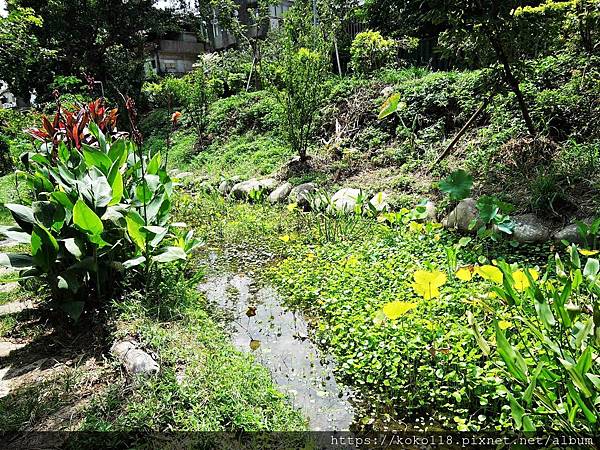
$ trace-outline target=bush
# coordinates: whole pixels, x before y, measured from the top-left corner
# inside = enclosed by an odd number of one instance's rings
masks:
[[[392,67],[397,63],[399,46],[398,42],[392,39],[386,39],[377,31],[366,31],[358,34],[352,43],[350,51],[351,55],[350,67],[353,72],[361,74],[367,74],[386,67]]]
[[[42,141],[38,151],[25,154],[22,158],[28,171],[19,173],[34,194],[31,205],[6,204],[18,226],[1,228],[2,234],[20,243],[30,245],[30,254],[0,254],[0,264],[19,269],[22,279],[34,278],[48,287],[52,300],[73,319],[77,320],[87,302],[111,298],[124,271],[141,267],[146,277],[156,264],[184,259],[195,244],[191,234],[182,235],[178,228],[169,224],[173,184],[161,160],[161,153],[150,155],[143,154],[139,146],[117,131],[109,118],[116,117],[117,111],[112,109],[107,115],[100,101],[89,104],[77,114],[58,112],[52,124],[45,119],[43,129],[32,129],[29,133]],[[68,128],[64,120],[78,117],[77,122]],[[67,135],[61,132],[66,128],[71,130]],[[100,123],[104,131],[96,124],[95,119]]]

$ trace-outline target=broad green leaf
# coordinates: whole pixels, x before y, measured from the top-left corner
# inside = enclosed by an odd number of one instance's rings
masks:
[[[88,125],[88,128],[93,135],[97,138],[100,151],[106,154],[107,153],[107,149],[106,140],[104,133],[101,131],[96,123],[92,121],[90,121]]]
[[[588,259],[584,268],[583,275],[592,282],[594,282],[600,270],[600,263],[598,259],[588,258]]]
[[[158,174],[159,168],[160,170],[161,160],[161,153],[157,152],[149,162],[146,170],[147,174],[155,175]]]
[[[476,273],[477,273],[483,278],[491,281],[497,284],[503,284],[503,275],[501,270],[497,267],[490,265],[483,265],[475,268]]]
[[[118,139],[112,143],[108,153],[109,157],[114,164],[116,163],[119,168],[126,162],[128,156],[126,143],[124,139]]]
[[[508,397],[511,409],[512,416],[515,423],[516,429],[521,429],[523,424],[523,417],[525,414],[525,410],[514,397],[510,392],[507,396]]]
[[[63,241],[64,244],[67,251],[78,259],[82,257],[84,252],[75,238],[68,238]]]
[[[491,350],[489,345],[483,337],[471,311],[467,311],[467,320],[470,326],[478,344],[484,355],[489,355]]]
[[[386,118],[400,109],[406,107],[406,104],[400,102],[401,97],[399,93],[395,93],[388,98],[383,104],[380,109],[378,117],[379,120]]]
[[[81,200],[78,200],[73,209],[73,222],[76,227],[87,234],[95,236],[100,236],[104,229],[102,222],[98,215]]]
[[[447,193],[452,200],[463,200],[469,196],[473,185],[473,178],[465,171],[461,169],[452,173],[445,179],[439,183],[439,189],[443,192]]]
[[[113,163],[109,156],[95,148],[85,145],[84,144],[82,150],[86,164],[89,168],[95,167],[101,171],[104,175],[108,175],[110,169]]]
[[[140,256],[140,257],[128,260],[123,263],[123,266],[127,269],[138,266],[146,262],[146,257],[144,256]]]
[[[36,221],[35,220],[32,208],[23,205],[13,204],[5,204],[4,206],[9,209],[13,217],[16,222],[24,231],[29,233],[31,232]]]
[[[112,189],[106,177],[99,171],[95,168],[90,169],[90,176],[91,180],[90,191],[92,195],[94,206],[97,208],[103,208],[109,205],[113,198],[113,194]]]
[[[38,225],[34,225],[31,237],[31,251],[34,263],[46,273],[48,273],[55,262],[59,248],[56,240],[45,227]]]
[[[146,251],[146,235],[142,229],[143,226],[145,225],[144,220],[138,213],[132,211],[126,216],[127,230],[129,235],[131,239],[141,251]]]
[[[123,177],[120,171],[120,165],[118,165],[118,162],[115,162],[111,168],[108,177],[108,182],[112,190],[112,197],[109,206],[115,205],[119,203],[123,197],[124,189]]]
[[[150,189],[145,179],[136,186],[135,193],[136,197],[141,203],[146,204],[152,199],[153,193],[151,189]]]
[[[164,263],[171,262],[178,260],[187,260],[187,255],[183,249],[179,247],[170,246],[165,248],[162,252],[152,257],[153,261],[160,263]]]
[[[59,308],[63,310],[73,321],[77,322],[79,319],[85,307],[85,303],[80,301],[73,301],[71,302],[65,302],[59,304]]]
[[[66,215],[64,209],[61,205],[48,201],[37,201],[32,203],[32,208],[36,221],[48,229],[53,229],[56,231],[60,231],[64,223]]]

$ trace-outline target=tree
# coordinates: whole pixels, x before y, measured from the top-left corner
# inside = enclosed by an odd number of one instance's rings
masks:
[[[275,58],[268,66],[266,72],[268,80],[284,110],[285,123],[284,132],[290,145],[294,151],[298,152],[301,162],[306,162],[309,143],[314,134],[315,124],[325,93],[325,81],[330,74],[330,47],[325,41],[321,27],[313,25],[313,17],[308,11],[306,4],[297,2],[285,19],[283,27],[279,32],[278,51]]]
[[[36,71],[27,68],[32,66],[22,62],[19,49],[13,46],[9,51],[17,63],[9,66],[18,69],[12,80],[7,80],[11,86],[18,86],[20,90],[35,90],[40,101],[48,100],[51,95],[50,86],[57,75],[81,77],[86,74],[103,83],[109,96],[120,99],[119,92],[137,97],[141,89],[145,56],[144,50],[148,34],[173,27],[172,13],[155,8],[156,0],[8,0],[9,17],[18,15],[21,21],[25,19],[26,28],[21,34],[27,36],[28,55],[35,53],[35,47],[52,51],[51,57],[31,59]]]
[[[40,29],[43,23],[42,19],[34,13],[33,9],[16,7],[11,9],[6,18],[0,17],[0,79],[4,80],[14,94],[27,99],[29,98],[31,80],[37,78],[40,66],[44,64],[45,59],[52,56],[51,52],[41,46],[34,32]]]

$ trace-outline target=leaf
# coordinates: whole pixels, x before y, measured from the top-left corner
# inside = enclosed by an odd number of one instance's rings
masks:
[[[53,229],[58,232],[62,227],[66,217],[64,208],[60,205],[47,201],[37,201],[32,203],[32,208],[36,221],[48,229]]]
[[[34,263],[45,273],[49,272],[57,257],[59,248],[56,240],[45,227],[39,225],[35,225],[31,237],[31,252]]]
[[[600,260],[592,258],[588,258],[583,272],[583,276],[590,280],[592,282],[594,282],[600,270]]]
[[[75,258],[80,259],[83,255],[83,251],[76,240],[76,239],[72,238],[68,238],[63,241],[64,245],[68,252],[72,254]]]
[[[404,315],[409,311],[417,307],[419,304],[415,303],[396,301],[387,303],[387,304],[383,306],[383,312],[387,318],[391,320],[395,320]]]
[[[143,226],[145,225],[144,220],[138,213],[134,211],[130,211],[126,217],[127,229],[129,235],[131,239],[136,245],[140,250],[145,251],[146,243],[146,236],[142,229]]]
[[[504,331],[505,330],[512,327],[513,325],[511,322],[503,320],[502,320],[498,322],[498,324],[499,328]]]
[[[138,266],[146,262],[146,258],[145,256],[141,256],[136,258],[128,260],[123,263],[123,266],[127,269]]]
[[[156,175],[158,172],[160,168],[161,162],[161,153],[157,152],[150,161],[146,169],[147,174]]]
[[[474,268],[472,266],[470,267],[462,267],[455,273],[456,277],[462,281],[463,281],[467,282],[472,280],[474,272]]]
[[[465,171],[461,169],[452,173],[445,179],[439,183],[439,189],[443,192],[447,193],[452,200],[463,200],[469,196],[473,185],[473,178]]]
[[[94,206],[97,208],[103,208],[109,205],[113,198],[113,194],[112,189],[107,179],[101,172],[94,168],[90,170],[91,185],[90,188],[93,198]]]
[[[104,175],[108,175],[113,162],[109,156],[102,152],[86,145],[84,145],[82,151],[84,156],[85,164],[90,168],[94,167],[100,170]]]
[[[600,250],[596,250],[578,249],[579,253],[584,256],[592,256],[596,255],[600,253]]]
[[[399,102],[401,97],[399,93],[394,93],[387,99],[385,101],[382,105],[377,119],[381,120],[389,116],[397,111],[399,107],[403,108],[407,105]]]
[[[522,429],[523,417],[525,414],[525,410],[518,402],[510,392],[507,396],[508,397],[511,409],[512,416],[515,423],[516,429]]]
[[[447,280],[446,274],[439,271],[434,271],[430,272],[421,270],[416,272],[413,276],[415,281],[413,284],[413,288],[417,294],[421,296],[425,299],[429,299],[437,297],[440,295],[439,288],[445,284]]]
[[[118,139],[112,143],[108,153],[109,157],[113,163],[120,167],[126,162],[127,158],[127,147],[124,139]]]
[[[73,209],[73,222],[76,227],[87,234],[94,236],[100,236],[104,230],[103,223],[96,213],[90,208],[80,199],[76,203]]]
[[[136,197],[141,203],[145,204],[149,202],[153,197],[153,193],[148,184],[146,180],[144,180],[138,184],[135,189],[135,193]]]
[[[490,265],[483,265],[475,269],[476,273],[480,275],[483,279],[491,281],[497,284],[502,284],[503,280],[503,275],[501,270],[497,267]]]
[[[108,205],[110,206],[118,204],[121,200],[123,196],[124,190],[124,186],[123,179],[118,162],[115,162],[111,168],[107,179],[112,191],[112,197]]]
[[[483,337],[471,311],[467,311],[467,320],[470,326],[478,344],[485,356],[489,355],[491,350],[489,345]]]
[[[500,355],[507,367],[507,370],[516,378],[520,381],[525,382],[527,381],[527,365],[518,350],[514,349],[507,340],[503,332],[500,328],[497,322],[495,322],[497,348]]]
[[[5,236],[7,238],[14,241],[19,244],[30,244],[30,234],[23,232],[20,228],[16,227],[11,227],[5,226],[0,228],[0,234]]]
[[[163,263],[172,262],[178,260],[187,260],[187,255],[181,247],[170,246],[165,248],[162,252],[156,255],[152,258],[154,262]]]
[[[72,302],[66,302],[59,304],[59,308],[63,310],[70,318],[76,322],[78,321],[85,307],[85,303],[80,301],[74,301]]]
[[[516,290],[520,292],[524,291],[530,287],[530,282],[528,278],[523,270],[520,270],[513,272],[512,276],[514,281],[513,285]],[[529,273],[534,280],[539,280],[539,273],[534,269],[528,269]]]
[[[14,219],[19,226],[26,232],[30,233],[33,229],[33,225],[36,222],[34,216],[32,208],[23,205],[13,204],[5,204],[4,206],[9,209]]]

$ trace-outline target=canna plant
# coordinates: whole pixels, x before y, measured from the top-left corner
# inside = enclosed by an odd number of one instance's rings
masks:
[[[30,245],[30,254],[0,254],[0,264],[20,270],[21,279],[35,279],[47,285],[52,301],[76,321],[87,303],[99,302],[112,297],[125,270],[134,270],[141,275],[148,277],[152,268],[158,264],[182,260],[198,245],[191,232],[185,233],[181,231],[182,224],[169,224],[173,183],[161,161],[161,154],[144,155],[139,144],[122,136],[116,138],[106,135],[93,120],[87,122],[79,147],[66,135],[46,141],[35,151],[21,155],[26,170],[17,174],[31,189],[32,204],[6,204],[17,225],[0,229],[1,233],[19,243]]]
[[[600,401],[600,369],[597,359],[600,342],[600,276],[600,261],[589,257],[584,265],[581,261],[575,245],[569,247],[568,256],[564,261],[556,254],[554,274],[549,271],[540,280],[536,271],[517,269],[503,262],[498,262],[503,274],[502,284],[492,289],[508,307],[508,315],[504,315],[504,320],[494,319],[492,327],[495,335],[496,360],[505,373],[508,399],[516,427],[525,431],[533,431],[552,420],[555,427],[573,433],[597,433],[600,427],[598,405]],[[481,350],[487,355],[492,354],[492,346],[484,339],[479,327],[470,314],[469,321]]]

